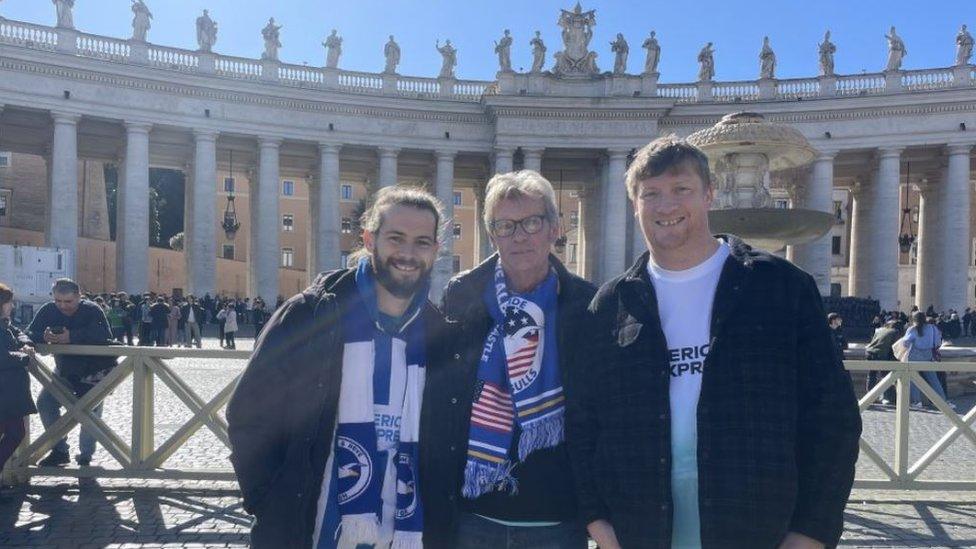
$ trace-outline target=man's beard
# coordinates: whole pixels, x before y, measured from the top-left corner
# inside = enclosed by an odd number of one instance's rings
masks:
[[[422,262],[415,260],[400,260],[394,261],[392,257],[384,259],[375,254],[370,260],[378,283],[394,296],[401,299],[411,298],[416,292],[425,286],[432,270],[432,266],[425,266]],[[400,281],[395,277],[393,262],[404,265],[418,268],[416,281]]]

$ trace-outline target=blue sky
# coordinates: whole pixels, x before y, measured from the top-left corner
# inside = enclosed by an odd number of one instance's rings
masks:
[[[661,82],[692,82],[697,75],[696,53],[707,40],[715,43],[716,80],[756,79],[758,74],[758,55],[764,35],[769,35],[778,58],[778,78],[813,76],[817,74],[817,45],[828,27],[832,32],[832,41],[837,45],[836,70],[840,74],[880,71],[888,50],[883,34],[894,24],[908,46],[905,69],[950,66],[954,59],[954,39],[960,25],[966,22],[976,35],[976,4],[971,0],[931,0],[922,3],[903,0],[819,0],[793,1],[647,0],[643,2],[589,0],[582,7],[598,11],[591,49],[599,53],[598,64],[602,70],[611,70],[614,60],[608,44],[621,31],[630,43],[629,73],[642,70],[644,53],[640,46],[650,30],[656,30],[662,47]],[[276,2],[248,0],[145,0],[155,16],[148,40],[159,44],[196,49],[194,20],[207,7],[220,29],[215,52],[258,58],[263,48],[259,32],[271,15],[282,25],[282,61],[320,66],[324,63],[323,38],[335,27],[345,39],[340,68],[377,72],[383,68],[382,46],[393,33],[402,49],[401,75],[436,76],[441,62],[433,42],[450,38],[458,49],[458,78],[493,79],[497,66],[492,43],[509,27],[515,39],[511,60],[514,68],[531,66],[531,49],[528,42],[539,29],[548,48],[547,69],[553,65],[551,55],[562,48],[557,21],[560,8],[571,9],[575,0],[454,0],[280,0]],[[75,23],[79,31],[128,38],[131,34],[130,0],[76,0]],[[56,11],[49,0],[0,0],[0,16],[53,26]]]

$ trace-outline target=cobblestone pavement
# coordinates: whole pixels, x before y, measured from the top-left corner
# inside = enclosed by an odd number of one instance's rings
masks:
[[[242,510],[235,484],[218,482],[105,479],[94,480],[38,477],[0,502],[0,548],[162,547],[247,547],[250,519]],[[854,490],[846,514],[843,547],[976,547],[976,492],[905,492]],[[207,401],[219,391],[243,368],[243,361],[174,359],[167,362]],[[229,451],[204,427],[166,462],[166,468],[227,469]],[[959,437],[919,478],[937,480],[976,480],[976,447],[964,437]],[[160,445],[192,415],[160,380],[156,380],[156,444]],[[935,412],[911,411],[911,462],[916,460],[949,429],[950,422]],[[864,413],[864,437],[890,464],[894,449],[894,410],[878,407]],[[123,440],[130,440],[131,383],[125,382],[105,402],[104,418]],[[858,478],[882,478],[877,468],[863,458],[858,465]],[[105,450],[99,449],[92,464],[115,469],[117,465]],[[976,394],[953,399],[962,411],[976,404]],[[77,429],[68,437],[74,454],[77,438]],[[33,416],[32,433],[40,433],[40,422]],[[239,340],[238,349],[249,349],[251,340]],[[217,348],[216,340],[207,340],[204,347]]]

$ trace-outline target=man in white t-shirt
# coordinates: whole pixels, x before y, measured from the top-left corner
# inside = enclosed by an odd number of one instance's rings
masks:
[[[706,155],[687,142],[669,137],[652,142],[637,153],[627,173],[626,185],[649,250],[628,271],[602,286],[591,305],[594,362],[568,388],[567,440],[572,454],[582,516],[599,547],[705,548],[821,548],[837,544],[843,525],[843,510],[851,489],[861,426],[856,400],[840,358],[833,351],[819,293],[812,277],[781,258],[751,248],[733,235],[712,235],[707,218],[713,195]]]

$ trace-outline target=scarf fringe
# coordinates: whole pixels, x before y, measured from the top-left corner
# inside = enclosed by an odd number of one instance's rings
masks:
[[[495,464],[489,464],[468,459],[465,469],[462,494],[465,498],[474,499],[492,490],[503,491],[509,491],[511,495],[517,494],[518,488],[517,481],[511,474],[514,464],[508,461]]]
[[[396,531],[391,545],[391,549],[423,549],[422,533],[418,532]]]
[[[563,441],[564,425],[564,411],[560,410],[559,412],[528,425],[523,425],[518,445],[519,460],[524,462],[529,454],[537,450],[554,447]]]
[[[337,547],[340,549],[356,549],[360,544],[371,545],[375,544],[379,536],[379,526],[376,514],[368,513],[367,514],[349,515],[342,516],[341,521],[341,529]]]

